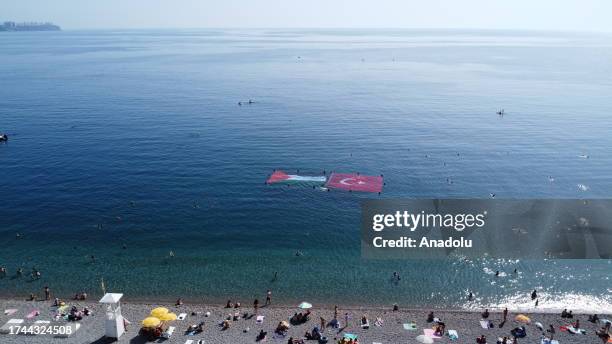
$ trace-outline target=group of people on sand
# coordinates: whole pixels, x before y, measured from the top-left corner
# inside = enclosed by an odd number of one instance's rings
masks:
[[[290,319],[290,323],[293,325],[297,325],[302,324],[307,322],[311,318],[309,318],[311,313],[310,310],[309,310],[304,313],[300,312],[301,313],[295,313]]]

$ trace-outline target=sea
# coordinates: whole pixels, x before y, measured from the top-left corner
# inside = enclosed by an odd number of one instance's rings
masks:
[[[310,29],[152,29],[0,33],[0,131],[9,135],[8,143],[0,143],[0,266],[7,267],[7,276],[0,279],[0,296],[25,297],[48,286],[54,295],[68,297],[82,291],[98,297],[102,290],[125,293],[125,299],[222,303],[229,299],[247,304],[273,290],[273,302],[291,305],[304,300],[319,305],[387,306],[466,309],[486,307],[534,308],[529,293],[537,288],[541,312],[567,308],[587,312],[612,311],[611,260],[508,260],[504,259],[372,260],[361,258],[360,241],[361,202],[368,199],[447,198],[604,198],[612,197],[612,35],[595,33],[458,30]],[[386,184],[381,195],[264,184],[274,169],[315,175],[331,171],[383,175]],[[29,277],[33,268],[41,272],[40,280]],[[395,271],[401,275],[401,281],[392,280]],[[469,291],[476,299],[467,301]]]

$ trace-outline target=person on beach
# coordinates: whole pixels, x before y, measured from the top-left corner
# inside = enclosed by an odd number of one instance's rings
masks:
[[[272,294],[271,290],[268,289],[266,295],[265,307],[266,306],[267,306],[271,304],[271,300]]]
[[[338,307],[336,304],[334,307],[334,314],[333,319],[336,320],[337,320],[338,314]]]
[[[483,313],[481,315],[483,319],[487,319],[488,318],[490,314],[488,310],[489,309],[485,309]]]
[[[257,315],[258,315],[259,302],[258,299],[255,299],[253,304],[254,310],[254,314]]]
[[[266,332],[262,329],[258,335],[257,334],[256,340],[257,342],[265,340],[267,335],[267,332]]]
[[[479,344],[487,344],[486,337],[483,335],[482,335],[476,339],[476,343]]]
[[[393,303],[393,310],[394,312],[399,311],[399,307],[396,302],[394,305]]]
[[[232,302],[230,301],[232,300],[227,300],[227,302],[225,308],[232,308],[233,306]]]
[[[429,313],[426,320],[427,323],[432,323],[434,320],[434,313],[433,311]]]
[[[183,301],[182,298],[180,298],[176,301],[175,306],[179,306],[183,305]]]
[[[536,299],[537,297],[537,291],[535,288],[531,294],[531,297],[532,301]]]
[[[345,328],[348,327],[348,324],[350,317],[348,312],[346,312],[345,315]]]
[[[506,322],[508,314],[508,310],[507,308],[508,307],[504,308],[503,315],[503,322]]]
[[[326,327],[326,320],[322,317],[320,317],[320,328],[321,332],[324,332]]]
[[[236,309],[240,308],[241,305],[240,302],[237,301],[234,305],[235,310]]]
[[[45,301],[49,301],[50,299],[50,290],[48,286],[46,286],[44,287]]]

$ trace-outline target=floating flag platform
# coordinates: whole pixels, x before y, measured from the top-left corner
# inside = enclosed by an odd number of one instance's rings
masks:
[[[370,192],[377,193],[381,193],[384,184],[382,176],[369,176],[357,174],[336,173],[332,173],[326,185],[329,188],[341,189],[349,191]]]
[[[320,184],[324,184],[328,179],[324,176],[305,176],[301,175],[289,174],[279,170],[277,170],[270,176],[266,182],[267,184],[284,183],[303,183]]]

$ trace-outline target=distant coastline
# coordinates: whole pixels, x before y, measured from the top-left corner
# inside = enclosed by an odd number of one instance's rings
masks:
[[[6,21],[0,25],[0,31],[12,32],[15,31],[61,31],[61,27],[52,23],[48,22],[40,23],[42,22],[27,22],[19,23],[10,21]]]

